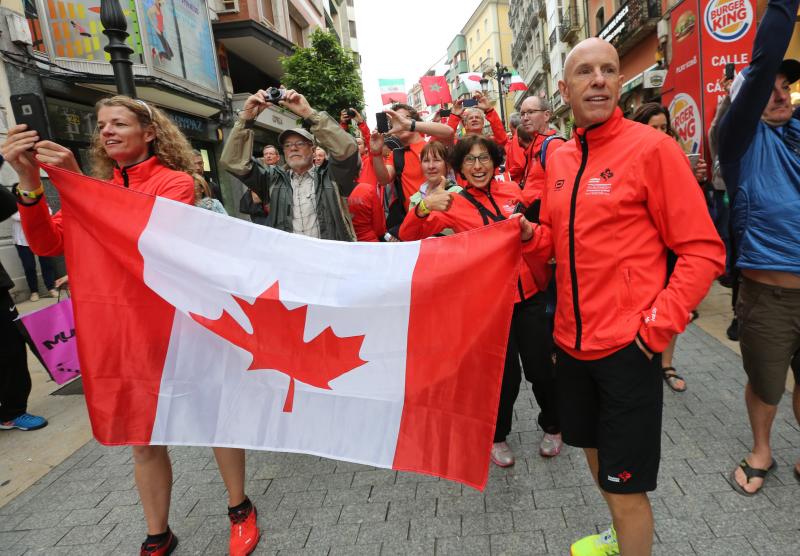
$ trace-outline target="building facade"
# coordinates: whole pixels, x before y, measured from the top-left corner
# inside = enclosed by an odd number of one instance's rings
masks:
[[[509,18],[509,0],[483,0],[470,17],[461,32],[466,41],[466,58],[470,71],[483,74],[489,83],[489,97],[494,102],[498,102],[500,96],[496,77],[498,63],[501,68],[513,69],[511,52],[512,38],[512,32],[508,24]],[[507,116],[513,111],[513,99],[503,92],[504,111]]]

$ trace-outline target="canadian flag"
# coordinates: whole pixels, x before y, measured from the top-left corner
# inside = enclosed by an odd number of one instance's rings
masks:
[[[87,402],[95,439],[104,444],[208,445],[306,453],[377,466],[437,475],[482,489],[486,482],[520,257],[519,224],[511,221],[448,237],[393,244],[332,242],[289,234],[159,197],[150,196],[60,169],[45,167],[61,194],[66,257],[72,286],[78,344]]]

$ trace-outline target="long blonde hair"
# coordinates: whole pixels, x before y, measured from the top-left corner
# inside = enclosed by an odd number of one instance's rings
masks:
[[[184,135],[160,109],[143,101],[135,100],[123,95],[118,95],[108,98],[102,99],[96,103],[95,108],[96,114],[102,107],[117,106],[125,107],[135,114],[143,130],[150,128],[154,131],[155,137],[150,144],[150,151],[162,164],[174,170],[186,172],[192,174],[194,170],[194,159],[191,145]],[[92,175],[101,179],[110,179],[113,175],[113,170],[117,163],[106,154],[99,128],[94,131],[91,144],[90,153]]]

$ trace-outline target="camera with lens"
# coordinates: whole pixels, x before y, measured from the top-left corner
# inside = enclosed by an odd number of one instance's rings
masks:
[[[351,108],[347,110],[347,115],[351,118],[355,118],[357,115],[355,110]]]
[[[264,99],[269,102],[276,103],[280,101],[285,99],[286,91],[285,89],[273,87],[269,87],[264,93]]]

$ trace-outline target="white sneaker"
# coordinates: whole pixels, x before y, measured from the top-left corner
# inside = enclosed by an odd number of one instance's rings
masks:
[[[54,288],[54,289],[49,290],[48,295],[52,298],[58,298],[59,294],[58,290]]]
[[[36,292],[32,292],[30,298],[28,299],[32,302],[36,302],[39,301],[40,298],[38,293]]]
[[[514,455],[511,449],[505,441],[493,444],[490,455],[491,461],[500,467],[508,467],[514,465],[515,461]]]
[[[545,433],[540,444],[540,455],[544,457],[553,457],[559,455],[563,445],[561,434],[551,434]]]

